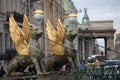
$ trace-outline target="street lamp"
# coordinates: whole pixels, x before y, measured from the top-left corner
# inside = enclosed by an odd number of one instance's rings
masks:
[[[44,18],[44,12],[41,10],[37,10],[35,11],[31,14],[30,15],[31,17],[32,15],[34,19],[38,21],[45,19]]]
[[[76,22],[77,20],[77,15],[74,13],[70,13],[67,17],[68,21],[71,22]]]
[[[45,22],[45,21],[44,17],[45,19],[44,12],[41,10],[37,10],[33,12],[30,16],[33,16],[34,19],[38,21],[41,21],[42,19],[42,22],[44,18],[44,22]],[[46,36],[46,31],[44,25],[45,27],[45,23],[44,23],[43,28],[44,35],[43,33],[44,37],[43,35],[44,40],[43,45],[44,43],[44,52],[46,53],[46,39],[45,40]],[[47,54],[46,54],[45,55],[45,61],[46,63],[46,58]]]
[[[75,28],[71,26],[78,26],[77,25],[77,15],[74,13],[70,13],[69,15],[65,17],[69,22],[70,24],[72,29],[76,31],[77,31],[77,32],[76,44],[78,44],[78,32],[77,30],[79,29],[77,29],[78,27]],[[77,54],[77,58],[76,56],[77,60],[78,65],[80,65],[79,58],[79,51]],[[78,50],[78,46],[75,46],[77,49]]]

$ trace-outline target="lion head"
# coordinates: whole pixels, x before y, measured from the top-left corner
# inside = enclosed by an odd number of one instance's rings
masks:
[[[65,39],[70,40],[68,41],[72,41],[76,38],[77,34],[74,30],[66,30],[65,35]]]
[[[40,28],[31,26],[30,29],[30,37],[35,40],[38,40],[41,36],[43,32],[41,28],[40,30]]]

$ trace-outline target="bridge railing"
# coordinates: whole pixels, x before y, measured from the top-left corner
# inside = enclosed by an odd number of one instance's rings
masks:
[[[120,65],[116,65],[106,66],[100,65],[102,66],[97,66],[88,68],[84,70],[80,70],[79,68],[73,68],[71,72],[62,72],[56,71],[58,72],[52,72],[52,74],[50,75],[38,76],[34,75],[30,76],[11,76],[1,77],[0,80],[37,80],[35,79],[40,80],[120,80]]]
[[[112,65],[106,66],[100,65],[102,66],[98,66],[92,67],[87,69],[85,73],[88,77],[89,75],[89,80],[120,80],[120,65]]]

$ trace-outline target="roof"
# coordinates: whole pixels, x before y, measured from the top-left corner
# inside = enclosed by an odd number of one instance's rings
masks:
[[[109,30],[114,29],[113,26],[113,21],[111,20],[107,20],[105,21],[92,21],[91,20],[90,25],[82,25],[82,24],[77,27],[81,28],[83,30],[87,30],[85,29],[90,30]]]

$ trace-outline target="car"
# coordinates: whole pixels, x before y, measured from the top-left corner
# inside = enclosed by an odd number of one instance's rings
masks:
[[[103,65],[103,63],[106,59],[107,60],[106,56],[100,55],[96,54],[98,55],[92,55],[88,57],[88,61],[87,66],[93,66],[91,67],[95,66],[93,67]]]
[[[104,64],[105,66],[109,65],[107,66],[112,65],[119,65],[120,67],[120,60],[106,60],[105,59]]]
[[[102,55],[92,55],[88,57],[88,61],[89,63],[93,63],[99,61],[104,62],[102,61],[107,60],[107,57]]]

